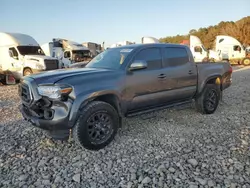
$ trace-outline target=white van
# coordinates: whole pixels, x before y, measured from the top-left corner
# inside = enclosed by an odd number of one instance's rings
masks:
[[[0,32],[0,78],[7,80],[10,75],[16,80],[20,80],[24,76],[34,73],[39,72],[46,70],[51,70],[58,69],[58,60],[55,58],[49,57],[44,54],[41,48],[35,39],[28,35],[19,33],[12,33]]]

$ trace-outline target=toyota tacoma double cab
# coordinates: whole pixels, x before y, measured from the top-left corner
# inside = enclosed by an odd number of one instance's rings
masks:
[[[68,138],[72,133],[74,141],[84,148],[91,150],[99,150],[109,145],[114,138],[121,124],[123,118],[174,106],[193,102],[200,113],[205,114],[210,114],[214,113],[221,99],[222,92],[232,84],[232,68],[229,63],[224,62],[218,63],[195,63],[191,51],[187,46],[174,44],[153,43],[151,44],[137,44],[113,48],[107,50],[98,55],[83,68],[64,69],[39,73],[27,76],[22,79],[19,85],[19,93],[21,100],[20,110],[25,120],[26,120],[35,126],[48,131],[53,138],[59,139]]]

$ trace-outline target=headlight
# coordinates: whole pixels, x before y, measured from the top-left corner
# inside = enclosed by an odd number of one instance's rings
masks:
[[[70,94],[73,89],[71,88],[73,87],[68,86],[64,86],[52,85],[48,86],[44,85],[45,86],[39,86],[38,88],[38,92],[41,96],[45,96],[50,98],[53,99],[59,99],[63,96]]]
[[[44,66],[39,64],[38,65],[37,63],[36,68],[40,70],[40,69],[44,69]]]

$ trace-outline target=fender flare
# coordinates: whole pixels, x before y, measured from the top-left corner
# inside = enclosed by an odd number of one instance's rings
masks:
[[[206,84],[211,80],[213,80],[219,78],[220,80],[219,84],[216,80],[215,83],[216,84],[220,85],[220,91],[221,89],[222,81],[221,83],[222,79],[222,76],[220,75],[213,75],[209,77],[203,82],[202,82],[198,90],[197,96],[200,96],[204,89]]]
[[[71,108],[69,116],[69,125],[71,129],[74,125],[80,113],[80,109],[87,105],[90,102],[94,100],[99,97],[110,94],[116,96],[118,101],[120,100],[120,95],[115,91],[106,90],[102,91],[98,91],[86,94],[86,93],[79,94],[75,99]],[[121,117],[121,108],[119,103],[118,106],[118,113]]]

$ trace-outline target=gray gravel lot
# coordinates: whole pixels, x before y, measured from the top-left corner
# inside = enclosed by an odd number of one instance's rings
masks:
[[[233,85],[224,92],[223,100],[215,114],[211,115],[201,115],[190,107],[170,109],[124,120],[123,127],[119,132],[115,140],[105,149],[95,152],[81,149],[71,140],[62,143],[49,140],[43,131],[34,127],[23,121],[18,109],[19,99],[17,93],[17,86],[0,86],[0,187],[93,187],[123,187],[127,188],[140,187],[215,187],[250,187],[250,100],[250,68],[243,68],[235,67],[233,75]]]

